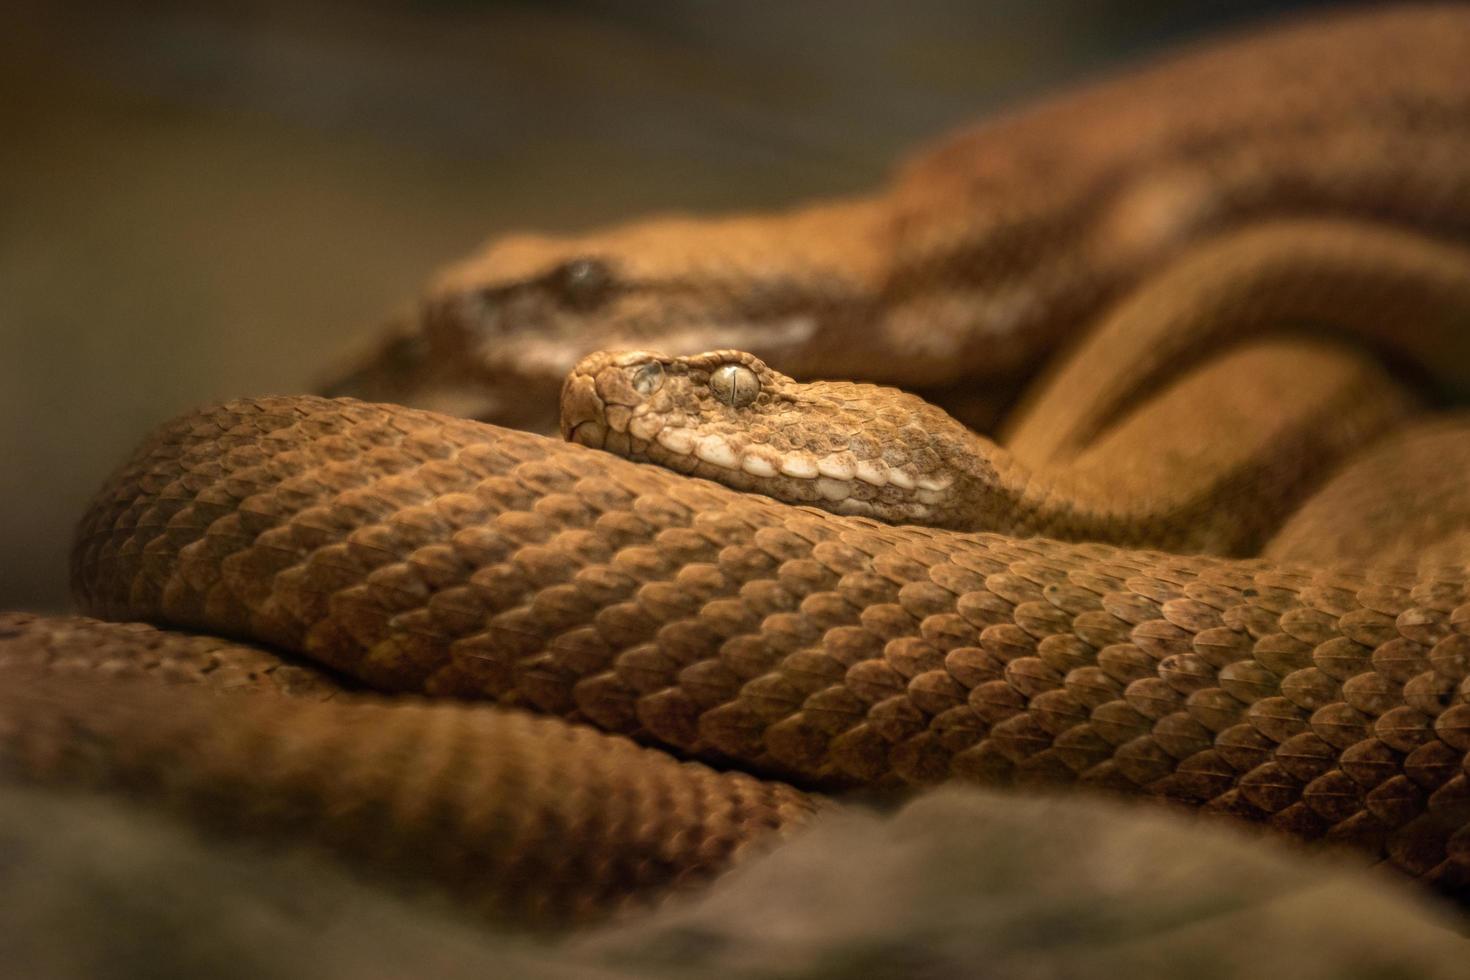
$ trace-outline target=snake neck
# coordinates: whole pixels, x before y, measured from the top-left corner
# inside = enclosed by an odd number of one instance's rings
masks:
[[[943,410],[903,390],[846,382],[794,382],[747,352],[726,350],[682,357],[635,351],[592,354],[569,376],[562,397],[562,431],[572,441],[791,503],[894,523],[1218,554],[1250,554],[1338,456],[1410,409],[1380,372],[1362,370],[1360,360],[1318,345],[1284,342],[1243,348],[1161,394],[1155,410],[1115,426],[1084,453],[1038,468],[968,428]],[[1263,422],[1253,406],[1292,385],[1294,409]],[[1211,404],[1215,425],[1181,434],[1172,430],[1200,404]]]
[[[1167,481],[1152,481],[1150,473],[1134,474],[1130,483],[1118,484],[1109,468],[1032,468],[937,407],[903,391],[847,382],[796,383],[746,352],[722,351],[677,358],[646,352],[606,352],[588,356],[569,377],[562,396],[562,429],[570,440],[786,502],[890,523],[1140,545],[1157,538],[1161,518],[1169,528],[1191,529],[1195,526],[1173,501],[1158,499]]]
[[[943,461],[944,498],[932,503],[922,523],[958,530],[1185,551],[1230,554],[1249,552],[1264,529],[1252,515],[1221,521],[1218,514],[1234,514],[1237,495],[1264,493],[1259,515],[1268,527],[1275,504],[1273,486],[1294,482],[1269,472],[1272,462],[1256,463],[1253,456],[1237,465],[1199,465],[1168,451],[1142,461],[1111,456],[1040,466],[1029,465],[1007,449],[951,420],[939,426],[932,417],[927,423],[936,452]],[[1270,461],[1289,453],[1263,454]]]
[[[1121,521],[1104,479],[1093,473],[1064,467],[1029,467],[1006,449],[950,419],[926,419],[932,449],[940,464],[929,477],[929,485],[941,485],[943,490],[923,497],[929,509],[923,523],[956,530],[1094,540],[1112,543],[1130,543],[1145,537],[1131,522]]]

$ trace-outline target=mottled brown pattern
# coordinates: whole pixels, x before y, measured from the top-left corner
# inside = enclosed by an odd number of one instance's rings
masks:
[[[1204,241],[1281,220],[1370,225],[1392,235],[1465,239],[1470,221],[1470,8],[1447,4],[1336,12],[1174,55],[1147,67],[986,122],[923,152],[873,195],[770,213],[711,218],[664,217],[568,237],[506,235],[435,278],[416,315],[390,329],[375,352],[328,384],[329,393],[431,406],[447,392],[464,404],[475,390],[478,418],[519,427],[555,428],[555,392],[578,359],[599,349],[655,349],[675,355],[732,347],[748,350],[797,379],[841,378],[918,388],[967,422],[988,418],[1060,342],[1079,339],[1105,308]],[[1249,249],[1233,266],[1260,278]]]
[[[1470,416],[1461,411],[1428,417],[1373,444],[1354,458],[1289,518],[1265,549],[1266,557],[1324,563],[1360,563],[1415,565],[1470,564],[1470,490],[1463,453],[1470,442]]]
[[[814,785],[926,785],[956,776],[991,783],[1074,783],[1158,797],[1360,847],[1406,872],[1453,890],[1465,884],[1470,590],[1463,570],[1364,573],[902,527],[805,511],[525,434],[408,410],[311,399],[241,401],[179,420],[162,431],[122,470],[84,522],[75,558],[77,592],[95,611],[192,627],[202,623],[298,649],[376,688],[491,699],[568,717],[698,757],[728,761]]]
[[[1465,894],[1470,873],[1470,591],[1465,566],[1335,567],[1130,550],[1107,544],[904,527],[795,507],[522,432],[366,402],[274,397],[210,408],[167,424],[109,482],[84,519],[72,560],[77,597],[95,615],[205,631],[232,641],[78,620],[0,619],[0,761],[9,777],[123,789],[240,831],[317,843],[380,875],[446,886],[476,910],[555,923],[608,912],[715,874],[820,808],[816,789],[902,790],[959,778],[997,785],[1079,783],[1266,825],[1299,838],[1340,842],[1446,891]],[[1222,342],[1285,325],[1390,345],[1451,386],[1465,381],[1465,239],[1470,219],[1470,8],[1447,6],[1339,14],[1201,51],[982,126],[921,157],[871,197],[720,220],[661,219],[569,239],[508,237],[439,278],[417,317],[335,387],[414,401],[443,386],[476,386],[494,420],[549,427],[563,374],[593,349],[656,346],[673,354],[740,346],[794,377],[840,377],[943,390],[966,422],[1005,398],[1061,340],[1125,331],[1111,358],[1031,407],[1041,429],[1006,476],[1030,511],[1006,530],[1090,537],[1100,524],[1028,467],[1122,458],[1144,446],[1174,469],[1153,483],[1177,494],[1181,474],[1304,456],[1311,441],[1275,438],[1303,418],[1341,451],[1394,423],[1414,402],[1356,354],[1278,338],[1217,357]],[[1157,500],[1115,488],[1111,507],[1142,505],[1137,541],[1251,551],[1276,520],[1250,511],[1249,479],[1204,488],[1194,509],[1146,519]],[[326,674],[270,658],[288,650],[371,689],[496,703],[392,704],[335,691]],[[1371,515],[1348,470],[1302,513],[1306,538],[1340,526],[1333,495]],[[1247,367],[1268,351],[1235,403],[1197,397],[1208,372]],[[1308,414],[1276,416],[1293,372],[1274,377],[1285,351],[1335,367],[1297,369]],[[1229,543],[1195,541],[1195,521],[1229,498]],[[219,698],[210,686],[306,696]],[[164,688],[143,674],[201,683]]]
[[[974,433],[937,407],[897,389],[847,382],[794,382],[746,352],[723,351],[678,358],[646,352],[597,352],[578,363],[562,392],[562,431],[575,442],[784,501],[888,522],[1228,555],[1253,555],[1333,468],[1370,441],[1402,424],[1420,403],[1377,364],[1347,349],[1317,341],[1274,339],[1241,344],[1176,377],[1141,409],[1113,423],[1078,456],[1064,463],[1029,467],[1011,450]],[[749,403],[732,406],[713,391],[720,372],[743,372]],[[1097,357],[1088,378],[1136,378],[1129,360],[1115,368]],[[1392,304],[1372,304],[1387,323],[1412,322],[1383,314]],[[1461,272],[1470,288],[1469,255]],[[1463,310],[1470,323],[1469,292]],[[1319,293],[1331,279],[1317,280]]]
[[[0,696],[0,769],[40,784],[125,791],[214,829],[295,846],[316,844],[360,869],[403,885],[441,888],[472,915],[542,926],[586,922],[705,882],[749,851],[767,847],[815,813],[817,802],[782,784],[681,762],[623,739],[524,713],[454,705],[344,698],[328,703],[269,697],[222,698],[199,686],[163,686],[138,678],[114,679],[7,666]]]
[[[108,677],[151,677],[178,684],[202,684],[219,691],[283,695],[308,700],[330,700],[342,692],[341,682],[314,665],[284,661],[280,655],[248,644],[231,642],[216,636],[162,630],[142,623],[109,622],[78,616],[42,616],[25,613],[0,613],[0,669],[28,668],[66,674],[93,674]]]
[[[1160,389],[1218,351],[1265,334],[1292,334],[1354,342],[1417,372],[1441,392],[1470,393],[1470,247],[1459,241],[1446,241],[1368,222],[1277,220],[1264,222],[1205,241],[1158,271],[1088,328],[1077,344],[1030,393],[1013,416],[1004,442],[1018,457],[1035,465],[1082,462],[1097,451],[1096,444]],[[1262,411],[1295,405],[1290,390],[1261,401]],[[1319,369],[1304,367],[1301,384]],[[1146,456],[1142,445],[1132,445],[1133,456]]]

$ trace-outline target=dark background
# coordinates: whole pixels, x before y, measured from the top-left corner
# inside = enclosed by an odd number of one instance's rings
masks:
[[[64,609],[69,530],[103,477],[151,426],[192,405],[237,395],[301,391],[348,344],[409,299],[431,270],[510,228],[578,229],[656,210],[714,211],[779,205],[809,196],[856,191],[876,183],[903,150],[960,122],[1083,79],[1154,48],[1305,3],[1018,0],[861,3],[572,0],[538,3],[440,2],[48,3],[0,3],[0,419],[0,608]]]

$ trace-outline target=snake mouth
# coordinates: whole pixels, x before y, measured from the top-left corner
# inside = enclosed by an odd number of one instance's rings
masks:
[[[606,444],[608,432],[607,427],[600,422],[593,420],[584,420],[571,425],[565,432],[565,438],[569,441],[594,449],[603,449]]]
[[[562,434],[568,441],[640,463],[650,463],[687,475],[709,479],[733,489],[764,494],[789,503],[819,507],[835,513],[925,521],[948,499],[952,475],[920,475],[877,457],[871,446],[864,452],[825,443],[817,447],[772,445],[732,422],[733,411],[755,404],[765,383],[782,381],[751,355],[733,351],[712,352],[693,358],[670,358],[648,352],[606,351],[587,356],[565,379],[560,401]],[[808,422],[818,409],[810,407],[805,417],[792,408],[787,414]],[[700,361],[701,372],[691,382],[690,361]]]
[[[574,370],[564,381],[559,399],[560,431],[564,439],[600,448],[605,439],[607,424],[605,407],[602,399],[596,391],[594,378],[585,372]],[[584,441],[597,436],[595,443]],[[583,432],[582,438],[576,437],[579,431]]]

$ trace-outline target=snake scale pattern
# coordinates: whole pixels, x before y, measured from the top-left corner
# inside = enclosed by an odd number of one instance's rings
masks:
[[[332,389],[434,405],[450,387],[481,392],[489,424],[410,407],[306,396],[241,400],[201,410],[160,427],[112,477],[82,520],[73,555],[74,593],[89,618],[0,614],[0,765],[10,780],[128,792],[234,834],[311,842],[385,878],[446,889],[477,912],[537,924],[581,922],[690,889],[801,827],[845,791],[895,795],[955,779],[1026,788],[1076,785],[1160,801],[1345,846],[1455,897],[1470,896],[1470,549],[1461,548],[1466,425],[1450,414],[1404,428],[1425,403],[1457,397],[1470,369],[1470,8],[1432,6],[1330,17],[1206,49],[964,134],[916,161],[874,197],[726,221],[655,221],[578,239],[510,238],[444,274],[407,333],[399,327]],[[982,503],[982,530],[881,523],[873,505],[904,491],[926,508],[966,481],[907,475],[907,456],[864,455],[796,424],[783,451],[818,450],[824,466],[734,453],[728,431],[698,458],[756,477],[783,470],[843,513],[825,513],[687,475],[504,425],[549,429],[566,372],[600,348],[749,349],[743,368],[904,384],[973,425],[1068,336],[1074,351],[1037,380],[1008,424],[1004,487],[1025,517]],[[912,408],[920,428],[970,438],[958,420]],[[1242,491],[1241,472],[1274,489],[1270,508]],[[1307,327],[1310,342],[1262,340],[1278,326]],[[815,481],[862,473],[866,494]],[[731,407],[749,379],[725,374]]]

